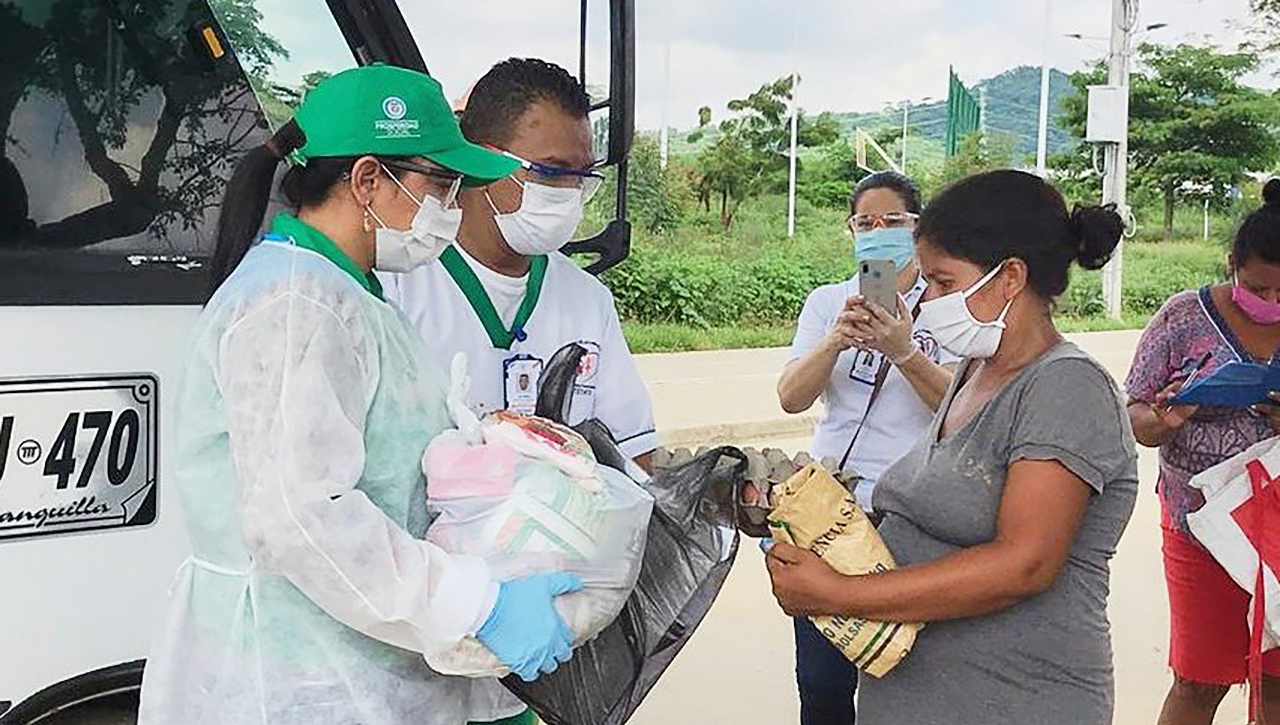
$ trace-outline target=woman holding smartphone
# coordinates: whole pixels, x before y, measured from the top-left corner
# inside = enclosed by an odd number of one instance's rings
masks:
[[[914,232],[921,205],[919,190],[908,178],[894,172],[881,172],[862,179],[851,195],[849,226],[854,238],[853,253],[861,269],[865,262],[888,260],[895,270],[896,299],[892,309],[863,297],[859,276],[814,290],[807,299],[799,319],[789,361],[778,383],[780,405],[789,413],[807,412],[820,398],[825,406],[810,449],[815,458],[835,458],[842,468],[856,470],[861,478],[854,496],[868,510],[878,477],[923,434],[950,384],[957,359],[940,348],[930,330],[914,319],[926,285],[914,257]],[[854,721],[853,695],[858,681],[855,667],[804,618],[795,619],[797,669],[802,725],[851,725]]]

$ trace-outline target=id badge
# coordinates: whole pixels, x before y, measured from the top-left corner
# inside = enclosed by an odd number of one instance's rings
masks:
[[[533,415],[536,410],[541,377],[543,370],[543,361],[530,355],[518,355],[503,361],[504,395],[504,407],[509,411],[523,415]]]
[[[859,382],[874,386],[881,363],[881,354],[875,351],[865,350],[854,350],[854,363],[850,372],[850,378]]]

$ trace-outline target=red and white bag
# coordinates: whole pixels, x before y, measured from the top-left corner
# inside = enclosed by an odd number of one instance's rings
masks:
[[[1280,438],[1271,438],[1192,478],[1190,485],[1203,491],[1207,503],[1187,518],[1190,529],[1237,584],[1252,594],[1249,623],[1251,634],[1248,671],[1251,690],[1251,720],[1256,721],[1256,707],[1259,701],[1262,670],[1261,653],[1280,645],[1280,583],[1276,574],[1280,567],[1280,483]]]

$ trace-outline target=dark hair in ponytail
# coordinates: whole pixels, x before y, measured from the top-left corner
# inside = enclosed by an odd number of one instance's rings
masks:
[[[216,290],[238,265],[258,236],[271,192],[271,188],[278,165],[291,153],[305,144],[305,135],[295,121],[291,120],[285,124],[263,145],[248,151],[241,159],[227,185],[218,222],[216,245],[210,265],[210,291]]]
[[[1068,287],[1070,266],[1074,261],[1086,269],[1100,269],[1110,259],[1124,231],[1124,222],[1112,206],[1078,206],[1069,213],[1061,193],[1038,176],[1019,171],[1003,170],[974,175],[960,181],[938,194],[920,216],[916,237],[938,247],[951,256],[971,262],[987,272],[1006,259],[1017,257],[1027,264],[1029,286],[1045,300],[1061,295]]]
[[[1272,264],[1280,264],[1280,179],[1272,179],[1264,185],[1263,194],[1264,204],[1248,216],[1237,231],[1232,246],[1232,259],[1238,269],[1254,259],[1259,259]]]
[[[210,293],[217,289],[231,274],[258,238],[271,192],[271,186],[280,162],[307,143],[305,134],[292,119],[280,128],[267,143],[248,152],[242,158],[228,184],[219,218],[216,245],[210,264]],[[281,190],[285,198],[294,209],[317,205],[327,200],[335,185],[345,179],[360,156],[310,158],[304,165],[291,165],[281,180]],[[404,170],[388,170],[398,178],[403,178]],[[380,160],[403,158],[394,156],[378,156]]]

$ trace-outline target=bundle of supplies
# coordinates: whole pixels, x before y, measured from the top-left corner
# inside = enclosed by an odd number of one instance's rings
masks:
[[[1280,438],[1270,438],[1193,477],[1189,483],[1203,492],[1206,504],[1186,518],[1195,537],[1212,555],[1238,585],[1252,596],[1247,625],[1250,629],[1249,680],[1252,696],[1251,707],[1256,710],[1261,691],[1261,654],[1280,645],[1280,559],[1280,454]]]
[[[774,500],[768,522],[772,538],[812,551],[839,572],[846,575],[865,575],[896,569],[896,563],[875,528],[848,491],[823,466],[812,464],[801,470],[772,492]],[[810,616],[816,628],[862,671],[880,678],[900,663],[910,651],[922,626],[917,624],[878,622],[842,616]]]
[[[458,373],[455,365],[455,389],[449,402],[459,429],[443,433],[430,444],[423,457],[429,512],[433,518],[425,538],[447,551],[484,557],[495,580],[505,581],[537,573],[567,572],[579,575],[586,586],[582,591],[558,597],[555,604],[574,636],[576,647],[590,640],[617,617],[634,588],[639,575],[654,498],[622,472],[598,465],[586,440],[573,429],[549,420],[502,411],[478,418],[458,408]],[[443,674],[476,677],[504,676],[509,672],[476,638],[467,638],[452,648],[426,657],[431,668]]]
[[[665,468],[641,484],[655,499],[639,582],[620,615],[595,639],[575,650],[573,658],[555,671],[528,683],[510,675],[502,682],[534,710],[546,725],[622,725],[627,723],[704,619],[729,575],[738,547],[734,501],[740,490],[746,466],[745,457],[736,449],[720,448]],[[602,427],[588,423],[575,427],[589,437],[599,460],[609,460],[605,447],[617,448]]]

